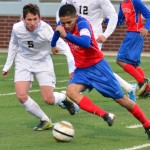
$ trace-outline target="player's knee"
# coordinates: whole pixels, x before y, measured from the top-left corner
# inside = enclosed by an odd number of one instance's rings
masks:
[[[24,94],[17,94],[17,97],[21,103],[23,103],[27,101],[28,97],[28,95]]]
[[[46,104],[50,105],[54,105],[54,96],[46,96],[48,97],[44,97],[43,99]]]
[[[76,94],[76,92],[74,90],[70,89],[69,88],[66,92],[66,94],[70,99],[74,99],[74,98]]]

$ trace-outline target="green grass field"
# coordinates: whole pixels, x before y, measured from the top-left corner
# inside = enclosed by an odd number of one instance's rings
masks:
[[[33,127],[39,123],[39,120],[26,112],[15,96],[13,78],[14,67],[13,66],[8,75],[6,79],[0,76],[0,150],[133,150],[137,149],[148,150],[150,149],[150,141],[147,140],[147,136],[144,132],[144,130],[142,127],[134,128],[127,128],[128,126],[137,125],[141,124],[127,111],[112,100],[107,98],[103,97],[94,90],[90,93],[86,92],[84,94],[90,97],[96,104],[100,106],[104,109],[115,114],[117,117],[112,127],[108,127],[106,123],[102,119],[95,115],[90,114],[82,110],[75,114],[77,115],[72,116],[65,110],[56,105],[54,106],[48,106],[42,101],[37,82],[34,82],[30,92],[30,96],[37,102],[46,113],[47,115],[51,117],[53,122],[64,120],[68,121],[72,123],[75,129],[75,136],[71,142],[67,143],[56,142],[52,136],[51,130],[44,131],[40,132],[33,131]],[[53,55],[52,57],[54,62],[55,70],[57,79],[56,90],[57,91],[65,90],[68,80],[68,73],[66,60],[63,55]],[[131,83],[135,83],[135,80],[121,69],[115,62],[115,57],[111,56],[112,57],[106,57],[113,70],[127,81]],[[137,99],[137,102],[141,107],[150,120],[150,97],[145,99]],[[149,75],[150,67],[150,57],[142,57],[142,66],[147,74],[150,79],[150,73]],[[2,69],[6,59],[6,54],[0,53],[0,67],[2,71]]]

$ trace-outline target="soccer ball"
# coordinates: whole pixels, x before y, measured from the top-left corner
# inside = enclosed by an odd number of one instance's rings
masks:
[[[67,142],[71,141],[75,134],[75,130],[73,126],[70,122],[66,121],[59,121],[61,122],[57,122],[54,126],[52,130],[52,134],[55,140],[61,142]]]

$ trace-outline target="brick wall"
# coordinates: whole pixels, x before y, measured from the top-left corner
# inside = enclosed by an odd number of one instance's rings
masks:
[[[14,23],[20,21],[20,16],[0,16],[0,48],[8,48],[8,45],[12,28],[12,27]],[[102,50],[105,51],[118,51],[118,50],[123,39],[125,35],[126,30],[126,26],[124,25],[121,26],[116,28],[115,32],[109,37],[103,46]],[[41,19],[48,23],[49,23],[54,29],[56,24],[55,20],[55,17],[44,17]],[[150,52],[150,34],[148,34],[147,39],[146,37],[145,42],[143,50],[145,52]],[[104,29],[106,28],[105,24],[104,26],[103,25]]]
[[[11,34],[12,27],[15,22],[19,22],[18,21],[20,18],[20,16],[0,16],[0,48],[7,48],[8,46],[9,41],[10,37],[10,32]]]

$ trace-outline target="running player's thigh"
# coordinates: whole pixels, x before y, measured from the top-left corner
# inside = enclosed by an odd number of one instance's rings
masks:
[[[18,99],[20,97],[22,97],[24,100],[26,96],[27,97],[30,86],[33,80],[33,74],[27,70],[25,70],[22,68],[23,69],[19,68],[21,69],[15,69],[15,78],[14,76],[15,88]]]
[[[31,83],[30,81],[18,81],[16,82],[15,83],[15,88],[16,94],[18,98],[21,102],[25,102],[28,98],[28,94]]]

